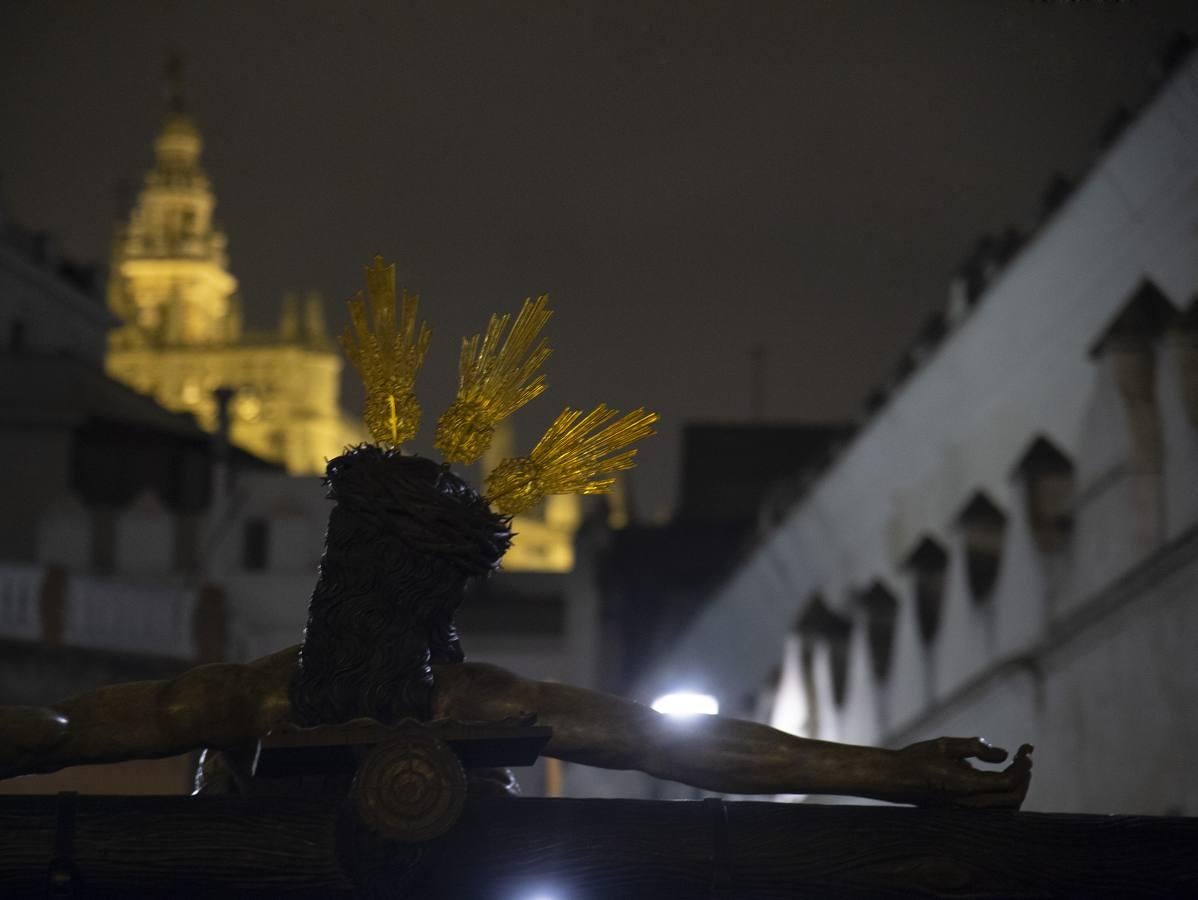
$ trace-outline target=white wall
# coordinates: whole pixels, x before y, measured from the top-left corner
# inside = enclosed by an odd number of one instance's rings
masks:
[[[856,623],[850,657],[848,700],[839,708],[831,698],[827,655],[817,641],[813,677],[820,708],[818,738],[885,743],[935,731],[984,732],[997,743],[1041,739],[1031,805],[1049,808],[1164,812],[1168,785],[1193,805],[1192,779],[1166,745],[1190,734],[1179,720],[1198,707],[1198,678],[1190,648],[1198,645],[1198,569],[1181,567],[1166,585],[1153,574],[1171,554],[1198,555],[1198,434],[1182,408],[1177,344],[1167,337],[1156,348],[1156,374],[1165,450],[1164,475],[1135,469],[1126,414],[1109,357],[1091,357],[1092,346],[1146,277],[1182,308],[1198,291],[1198,57],[1183,67],[1056,214],[987,289],[976,308],[874,417],[780,527],[765,538],[638,692],[643,700],[679,682],[701,685],[728,700],[756,691],[780,657],[797,613],[815,591]],[[1021,486],[1011,470],[1037,435],[1049,437],[1077,466],[1076,529],[1064,553],[1047,559],[1032,543]],[[980,606],[968,594],[957,514],[976,491],[986,491],[1008,516],[1000,572],[992,597]],[[949,550],[948,581],[939,635],[926,651],[916,629],[911,579],[901,562],[925,534]],[[852,598],[876,578],[895,587],[900,606],[891,678],[880,686],[871,682],[862,620]],[[1101,608],[1113,585],[1135,583],[1121,616],[1084,639],[1058,630]]]

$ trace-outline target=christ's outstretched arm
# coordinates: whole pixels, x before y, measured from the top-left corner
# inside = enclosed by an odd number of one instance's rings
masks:
[[[287,686],[297,652],[294,647],[247,665],[216,664],[197,667],[169,680],[124,683],[103,687],[46,707],[0,707],[0,778],[55,771],[68,766],[170,756],[205,747],[232,748],[250,741],[287,720]]]
[[[804,793],[850,795],[902,803],[1019,807],[1027,791],[1031,768],[1030,747],[1024,745],[1005,771],[979,771],[967,762],[970,757],[994,764],[1006,759],[1007,753],[976,738],[945,738],[919,743],[897,751],[799,738],[760,724],[718,716],[669,717],[626,699],[556,683],[530,681],[493,666],[468,663],[437,668],[436,715],[464,719],[494,719],[534,712],[539,723],[553,727],[553,736],[544,753],[571,762],[616,769],[633,769],[716,792],[740,794]]]
[[[1030,747],[1023,747],[1005,771],[977,771],[966,759],[1001,762],[1007,754],[976,739],[940,738],[896,751],[803,739],[759,724],[716,716],[677,720],[626,699],[560,684],[530,681],[494,666],[467,663],[435,666],[434,717],[486,721],[533,713],[554,731],[545,753],[571,762],[616,769],[633,769],[717,792],[745,794],[810,793],[852,795],[905,803],[1019,807],[1030,780]],[[290,722],[288,687],[297,656],[295,647],[248,665],[219,664],[200,667],[169,681],[114,685],[47,707],[0,707],[0,778],[54,770],[73,765],[167,756],[205,747],[234,748]]]

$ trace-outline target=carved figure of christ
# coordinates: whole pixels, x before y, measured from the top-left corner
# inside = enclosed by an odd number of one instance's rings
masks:
[[[452,618],[472,579],[489,576],[511,541],[507,525],[467,483],[432,461],[365,444],[330,462],[327,482],[333,507],[303,643],[248,664],[222,663],[197,667],[171,680],[110,685],[45,707],[0,707],[0,779],[81,764],[169,756],[205,747],[226,751],[235,758],[271,730],[334,724],[365,717],[388,723],[407,718],[493,721],[531,714],[554,731],[543,753],[570,762],[616,769],[633,769],[720,793],[851,795],[901,803],[1018,808],[1025,796],[1031,775],[1031,746],[1023,745],[1003,771],[979,771],[968,760],[1002,763],[1008,754],[978,738],[940,738],[893,750],[805,739],[756,723],[714,715],[679,720],[627,699],[557,683],[533,681],[494,666],[466,662]]]

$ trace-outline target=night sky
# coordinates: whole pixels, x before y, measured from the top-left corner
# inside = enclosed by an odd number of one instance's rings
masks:
[[[981,233],[1034,223],[1041,193],[1054,171],[1080,176],[1096,153],[1098,130],[1118,106],[1141,101],[1160,51],[1179,28],[1198,33],[1198,2],[925,2],[537,3],[30,2],[6,6],[0,31],[0,196],[9,216],[29,227],[53,231],[72,257],[105,261],[124,180],[126,202],[147,167],[163,108],[162,68],[172,49],[184,55],[189,105],[207,142],[205,154],[251,326],[270,325],[283,290],[319,289],[338,330],[346,319],[339,301],[359,287],[362,267],[376,251],[399,262],[402,282],[420,291],[435,338],[421,381],[430,421],[453,392],[458,338],[531,294],[549,292],[556,308],[549,391],[520,418],[522,449],[563,405],[650,406],[664,415],[660,436],[645,444],[635,486],[646,513],[671,498],[679,424],[688,419],[751,420],[751,346],[766,348],[766,420],[851,418],[931,310],[944,302],[949,277]]]

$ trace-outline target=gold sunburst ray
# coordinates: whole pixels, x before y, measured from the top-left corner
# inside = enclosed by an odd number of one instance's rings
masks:
[[[360,291],[348,302],[351,325],[340,337],[339,342],[347,358],[359,373],[365,389],[364,421],[375,442],[385,446],[397,447],[414,437],[418,430],[421,418],[421,408],[414,392],[416,376],[423,362],[432,335],[427,325],[418,319],[419,297],[403,291],[400,296],[398,324],[396,314],[396,284],[395,265],[385,265],[381,256],[376,256],[372,265],[366,268],[367,298]]]
[[[652,427],[659,415],[639,408],[612,422],[619,413],[601,404],[585,415],[579,410],[566,409],[557,417],[527,456],[504,460],[486,479],[486,492],[489,502],[500,512],[513,515],[525,511],[545,496],[552,494],[599,494],[609,492],[614,483],[614,473],[632,468],[637,449],[625,449],[629,444],[654,434]]]
[[[463,339],[459,360],[459,387],[455,401],[439,418],[435,444],[447,462],[469,464],[481,457],[491,443],[496,425],[542,393],[547,386],[544,374],[537,372],[551,353],[549,342],[538,336],[552,315],[546,295],[525,301],[509,332],[510,314],[492,315],[484,332]]]

